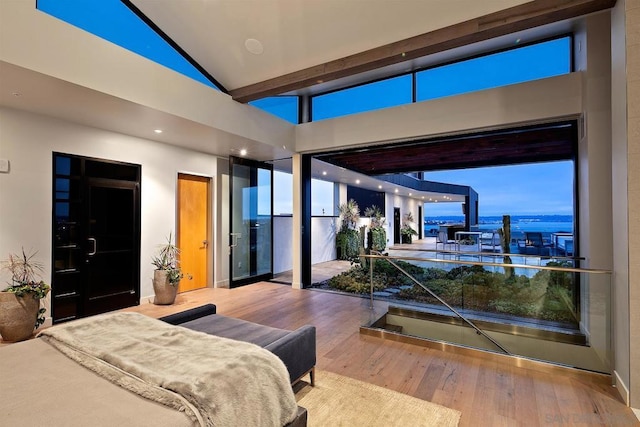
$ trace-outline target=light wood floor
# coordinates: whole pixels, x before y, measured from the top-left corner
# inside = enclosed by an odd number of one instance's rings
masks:
[[[284,285],[269,283],[261,283],[234,289],[202,289],[179,295],[175,305],[169,306],[157,306],[146,304],[129,309],[157,317],[209,303],[217,304],[218,313],[276,327],[293,329],[305,324],[314,324],[317,329],[317,348],[318,368],[388,388],[462,411],[460,426],[566,426],[572,425],[636,426],[640,424],[629,408],[625,406],[608,380],[586,376],[550,374],[512,366],[501,366],[496,362],[463,355],[459,355],[359,334],[359,326],[371,316],[366,299],[312,290],[296,290]]]

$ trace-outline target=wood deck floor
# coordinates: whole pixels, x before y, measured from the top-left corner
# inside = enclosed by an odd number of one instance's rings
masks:
[[[295,290],[288,286],[271,283],[260,283],[233,289],[203,289],[179,295],[175,305],[169,306],[146,304],[129,309],[155,317],[181,311],[207,303],[217,304],[218,313],[276,327],[293,329],[305,324],[314,324],[317,329],[317,350],[318,368],[388,388],[462,411],[460,426],[549,426],[589,425],[612,426],[640,426],[640,423],[629,408],[625,406],[608,380],[587,375],[562,375],[540,372],[519,367],[499,365],[497,362],[469,356],[453,354],[413,345],[360,335],[359,326],[371,317],[367,299],[311,290]],[[376,311],[384,309],[384,303],[379,303]]]

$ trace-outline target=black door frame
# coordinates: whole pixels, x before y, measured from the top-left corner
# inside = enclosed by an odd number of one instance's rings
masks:
[[[400,244],[401,240],[400,227],[401,229],[401,219],[400,208],[398,207],[394,207],[394,223],[393,232],[394,244]]]
[[[97,313],[86,305],[91,303],[87,296],[87,273],[86,264],[89,248],[87,223],[89,219],[87,199],[90,181],[100,181],[118,186],[125,185],[134,190],[134,219],[132,238],[133,242],[132,246],[134,259],[132,263],[133,289],[124,295],[122,301],[123,307],[140,305],[140,264],[141,242],[141,165],[111,160],[58,152],[52,152],[52,212],[51,262],[52,270],[51,313],[54,324]],[[76,213],[76,224],[73,241],[61,246],[56,240],[60,232],[58,228],[57,205],[66,201],[79,207]],[[75,251],[75,269],[59,271],[55,264],[61,250]],[[68,179],[70,184],[77,182],[76,195],[69,194],[68,199],[57,199],[57,179]],[[58,174],[56,160],[68,158],[71,165],[74,161],[77,167],[71,168],[68,174]],[[114,166],[123,166],[126,172],[118,171],[119,176],[109,176],[107,169]],[[108,306],[107,311],[117,309]],[[103,170],[101,166],[108,166]]]
[[[255,160],[230,156],[229,161],[229,262],[229,280],[230,288],[237,287],[261,281],[267,281],[273,278],[273,165]],[[270,263],[270,272],[260,275],[256,274],[242,279],[234,280],[233,275],[233,254],[234,238],[232,234],[233,230],[233,209],[234,205],[233,188],[233,169],[234,165],[238,165],[247,166],[253,168],[259,168],[268,169],[271,174],[271,192],[270,196],[271,200],[271,219],[270,223],[271,229],[271,241],[268,249],[271,251]],[[256,253],[257,249],[255,246],[255,230],[250,230],[250,249],[251,253]],[[250,274],[255,273],[257,269],[255,256],[250,256]],[[250,174],[251,185],[257,182],[257,173],[252,170]]]

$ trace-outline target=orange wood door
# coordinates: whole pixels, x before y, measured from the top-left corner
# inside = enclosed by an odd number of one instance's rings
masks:
[[[180,265],[185,276],[179,284],[179,292],[182,292],[207,287],[207,270],[209,255],[209,230],[210,178],[182,174],[178,174],[178,225],[177,240],[180,251]]]

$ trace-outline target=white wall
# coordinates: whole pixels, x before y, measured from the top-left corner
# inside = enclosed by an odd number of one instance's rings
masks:
[[[273,273],[276,274],[291,270],[293,267],[292,246],[293,226],[293,218],[290,216],[273,216]]]
[[[19,251],[22,246],[38,250],[38,257],[45,265],[44,280],[51,284],[52,151],[142,164],[141,199],[141,296],[144,300],[153,294],[151,280],[153,275],[150,260],[156,249],[169,232],[176,230],[176,188],[178,171],[216,177],[218,158],[169,145],[78,125],[46,117],[10,109],[2,108],[0,112],[0,158],[10,160],[11,173],[0,175],[0,255],[3,259],[7,253]],[[0,282],[4,283],[9,278],[2,276]]]
[[[235,102],[227,95],[112,43],[40,11],[35,8],[35,1],[15,0],[1,0],[0,5],[0,60],[126,100],[224,131],[219,133],[220,138],[227,133],[263,143],[280,150],[283,145],[293,146],[294,125],[248,105]]]
[[[386,223],[386,228],[388,244],[387,248],[393,244],[393,228],[394,208],[400,208],[400,228],[404,223],[405,215],[410,212],[413,214],[414,221],[411,227],[417,232],[419,231],[418,227],[423,227],[424,219],[419,218],[418,213],[418,208],[423,202],[411,198],[399,196],[392,193],[387,193],[385,196],[385,201],[386,207],[385,211]],[[415,235],[414,239],[418,237]]]
[[[307,123],[296,126],[296,152],[314,152],[350,146],[368,145],[374,142],[393,141],[421,137],[426,137],[465,131],[497,127],[561,117],[576,116],[582,112],[582,78],[580,72],[518,84],[389,108],[327,120]]]
[[[311,222],[312,260],[312,264],[316,264],[328,261],[335,260],[337,256],[336,249],[336,238],[338,217],[312,217]]]

